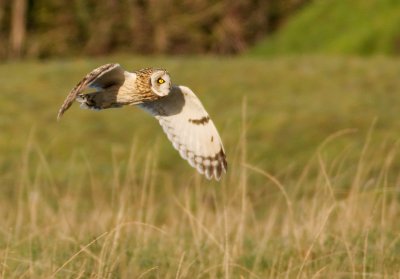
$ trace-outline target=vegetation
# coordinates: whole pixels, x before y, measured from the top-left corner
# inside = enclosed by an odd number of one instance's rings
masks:
[[[267,37],[251,51],[254,54],[262,55],[312,53],[359,54],[366,55],[378,53],[383,54],[400,54],[400,2],[391,0],[374,0],[366,1],[362,0],[346,1],[327,0],[325,1],[314,1],[296,14],[290,17],[287,23],[273,37]]]
[[[2,278],[321,278],[391,278],[400,276],[399,200],[398,111],[400,85],[398,81],[399,60],[383,58],[370,59],[321,57],[259,59],[249,58],[228,59],[209,57],[152,58],[115,56],[92,60],[9,63],[0,66],[0,82],[2,90],[0,97],[0,183],[2,191],[0,198],[0,273]],[[88,71],[103,63],[117,61],[129,69],[161,65],[169,70],[175,82],[188,85],[199,95],[219,128],[228,154],[229,172],[221,182],[210,182],[199,176],[175,152],[155,120],[138,109],[130,107],[99,112],[80,110],[75,104],[60,122],[56,122],[56,112],[70,88]]]
[[[65,1],[55,0],[0,0],[0,58],[36,57],[47,58],[52,56],[97,55],[108,54],[112,52],[149,53],[217,53],[230,54],[243,51],[267,34],[277,28],[282,20],[307,0],[272,0],[266,1],[250,0],[198,0],[194,1],[178,0],[148,1],[132,0],[106,1],[84,0]]]
[[[182,0],[145,1],[133,0],[105,1],[83,0],[66,1],[52,0],[0,0],[0,59],[66,57],[81,55],[99,56],[114,53],[159,54],[197,54],[201,53],[234,54],[246,52],[259,55],[318,53],[329,54],[387,54],[396,55],[400,53],[400,2],[392,0],[317,1],[301,0],[271,0],[267,1],[251,0],[223,0],[219,1],[207,0],[186,1]]]
[[[396,278],[400,276],[399,189],[400,178],[398,105],[400,101],[399,60],[385,57],[357,58],[351,54],[400,54],[400,7],[398,1],[389,0],[323,1],[241,1],[182,0],[148,1],[127,0],[113,1],[0,0],[0,58],[9,60],[0,64],[0,188],[0,278],[325,278]],[[156,66],[167,68],[176,83],[190,86],[200,97],[220,131],[228,155],[229,173],[219,182],[206,180],[179,157],[154,119],[137,108],[131,107],[95,112],[72,107],[58,123],[56,119],[57,111],[70,89],[91,69],[109,62],[118,62],[128,69]],[[210,56],[147,57],[122,55],[92,59],[63,60],[59,57],[124,53],[181,54],[206,53],[231,54],[245,51],[262,37],[266,39],[249,52],[257,56],[226,58]],[[59,59],[14,62],[13,58],[57,58]],[[323,54],[350,54],[346,57],[327,56]],[[315,54],[290,57],[285,54]]]

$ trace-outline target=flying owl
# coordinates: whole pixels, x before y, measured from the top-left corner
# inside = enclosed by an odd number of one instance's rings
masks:
[[[97,68],[85,76],[71,91],[60,108],[57,118],[59,119],[76,99],[80,104],[81,108],[98,110],[121,107],[125,105],[136,105],[153,115],[158,120],[164,131],[176,150],[178,150],[182,158],[186,159],[192,167],[196,168],[199,173],[203,174],[209,179],[219,180],[222,174],[227,172],[227,161],[222,141],[214,124],[200,101],[189,87],[178,85],[172,85],[170,76],[167,70],[148,68],[133,72],[126,71],[118,64],[107,64]],[[89,88],[95,88],[95,92],[83,94],[82,92]]]

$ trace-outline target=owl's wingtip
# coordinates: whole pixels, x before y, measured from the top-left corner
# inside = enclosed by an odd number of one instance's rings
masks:
[[[59,110],[58,114],[57,115],[57,121],[60,121],[61,118],[64,112],[65,111]]]

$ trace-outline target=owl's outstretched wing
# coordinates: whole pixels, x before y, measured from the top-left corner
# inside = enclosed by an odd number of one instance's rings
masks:
[[[175,148],[179,151],[180,155],[189,162],[191,166],[195,168],[209,179],[215,178],[216,180],[220,179],[221,175],[227,171],[227,164],[226,157],[222,142],[214,124],[198,98],[188,87],[182,86],[173,86],[169,95],[158,100],[141,104],[140,106],[155,116]]]
[[[88,88],[96,88],[101,90],[114,85],[122,84],[125,78],[124,74],[125,72],[123,68],[118,64],[106,64],[95,69],[86,75],[70,92],[59,110],[57,118],[59,120],[64,113],[72,104],[78,95]]]

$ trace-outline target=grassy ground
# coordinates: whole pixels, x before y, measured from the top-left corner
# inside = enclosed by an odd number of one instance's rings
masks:
[[[269,37],[255,47],[251,53],[261,55],[312,53],[361,54],[367,55],[379,53],[384,54],[400,54],[400,2],[391,0],[359,0],[347,1],[325,0],[323,1],[313,1],[305,6],[295,15],[289,18],[287,23],[277,32],[275,36]]]
[[[0,219],[0,278],[378,278],[396,278],[400,276],[399,173],[400,167],[398,143],[400,127],[398,116],[400,100],[400,61],[386,58],[361,59],[357,58],[305,57],[262,60],[253,58],[150,58],[121,56],[94,60],[85,60],[0,64]],[[199,95],[219,129],[228,154],[229,173],[220,183],[207,181],[186,164],[172,148],[154,119],[135,107],[97,112],[81,110],[75,105],[57,124],[56,113],[66,94],[85,73],[106,62],[119,62],[129,70],[151,65],[167,67],[176,83],[188,85]]]

